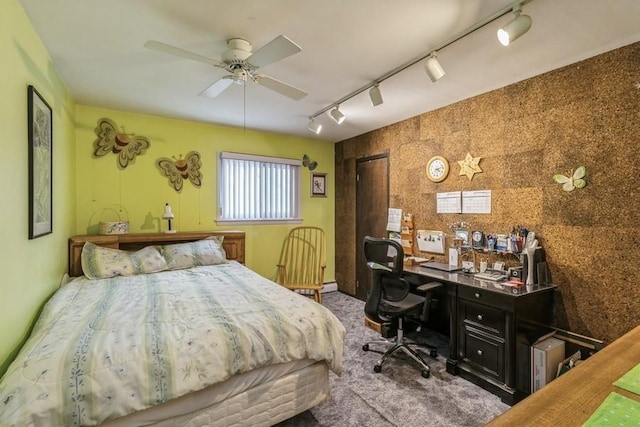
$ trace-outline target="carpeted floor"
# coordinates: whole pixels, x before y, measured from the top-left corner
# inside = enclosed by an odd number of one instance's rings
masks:
[[[327,401],[278,425],[278,427],[337,426],[413,426],[417,427],[438,426],[481,426],[509,408],[497,397],[470,382],[446,372],[446,359],[441,354],[446,354],[448,348],[446,340],[432,334],[428,337],[418,337],[438,347],[440,355],[436,360],[424,356],[431,368],[431,376],[427,379],[423,378],[416,364],[408,360],[389,360],[385,362],[381,373],[374,373],[372,369],[380,355],[372,351],[364,352],[361,347],[366,341],[379,339],[378,334],[364,326],[364,302],[339,292],[323,294],[323,302],[343,323],[347,331],[345,339],[345,359],[342,376],[330,375],[332,397]]]

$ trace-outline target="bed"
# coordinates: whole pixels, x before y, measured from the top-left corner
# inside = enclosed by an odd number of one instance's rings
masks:
[[[4,426],[87,425],[121,426],[174,425],[192,426],[273,425],[317,405],[329,397],[329,371],[339,375],[342,370],[344,327],[330,311],[308,298],[292,292],[244,267],[244,232],[212,233],[140,234],[100,236],[76,236],[69,240],[69,280],[48,301],[29,338],[0,382],[0,424]]]

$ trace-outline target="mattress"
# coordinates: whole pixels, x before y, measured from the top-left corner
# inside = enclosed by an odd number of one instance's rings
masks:
[[[207,403],[225,410],[224,399],[241,399],[242,394],[255,400],[259,380],[280,385],[303,366],[288,363],[320,362],[338,375],[342,370],[344,327],[329,310],[266,279],[238,263],[231,262],[226,264],[98,280],[74,279],[59,290],[46,305],[31,335],[0,383],[0,419],[4,425],[96,425],[165,404],[224,382],[237,375],[253,374],[212,393],[219,396]]]
[[[292,417],[322,402],[330,397],[329,380],[329,370],[326,363],[304,360],[260,369],[233,377],[224,382],[159,405],[103,424],[103,427],[176,426],[194,427],[199,426],[213,427],[218,426],[269,426]]]

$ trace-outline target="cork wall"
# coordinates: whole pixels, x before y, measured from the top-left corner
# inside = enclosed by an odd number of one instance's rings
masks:
[[[355,248],[336,252],[336,278],[340,290],[355,296],[355,252],[360,246],[355,240],[355,177],[356,159],[389,152],[390,178],[390,205],[414,214],[415,229],[448,230],[451,223],[466,221],[471,230],[482,230],[488,233],[508,233],[514,225],[521,225],[535,232],[545,250],[553,281],[558,287],[556,298],[556,326],[610,342],[640,323],[640,130],[640,42],[571,65],[419,116],[336,144],[336,248]],[[436,192],[492,190],[492,214],[436,214]],[[566,193],[552,178],[554,174],[565,174],[581,165],[587,167],[586,187]],[[450,165],[449,175],[442,183],[428,181],[425,170],[428,159],[436,155],[445,157]],[[458,162],[468,154],[479,158],[481,171],[470,180],[460,173]],[[519,265],[519,259],[512,255],[500,255],[507,265]]]

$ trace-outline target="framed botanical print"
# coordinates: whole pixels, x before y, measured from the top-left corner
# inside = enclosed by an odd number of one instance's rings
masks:
[[[326,173],[312,173],[311,184],[311,197],[327,197],[327,178]]]
[[[28,85],[28,147],[29,191],[29,240],[48,234],[52,233],[52,111],[49,105],[33,86]]]

